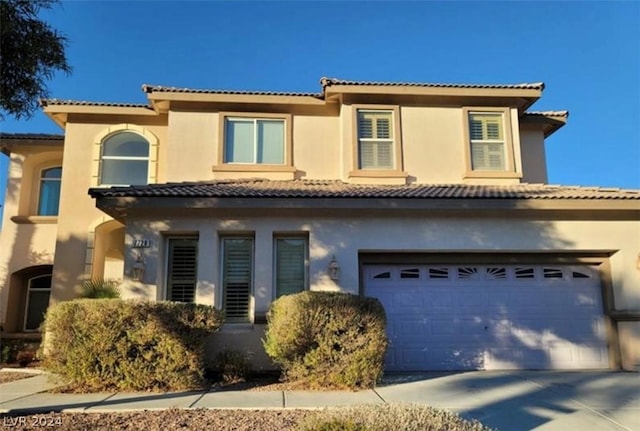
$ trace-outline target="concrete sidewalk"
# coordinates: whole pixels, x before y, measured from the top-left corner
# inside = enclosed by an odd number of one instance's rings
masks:
[[[640,430],[640,374],[605,372],[561,372],[506,371],[500,372],[429,373],[388,376],[377,389],[354,392],[267,391],[263,392],[239,391],[200,391],[156,394],[146,393],[59,394],[44,393],[56,385],[42,375],[0,385],[0,413],[25,414],[39,412],[118,412],[174,408],[245,409],[319,408],[365,404],[396,403],[418,403],[451,410],[466,418],[476,418],[486,425],[503,431],[542,430],[568,430],[588,427],[589,431],[612,430]]]

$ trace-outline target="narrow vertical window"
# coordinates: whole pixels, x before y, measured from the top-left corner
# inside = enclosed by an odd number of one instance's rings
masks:
[[[40,185],[38,205],[38,215],[45,216],[54,216],[58,215],[60,195],[61,185],[61,181],[62,167],[54,167],[42,171],[40,181]]]
[[[280,237],[275,239],[275,277],[276,297],[301,292],[306,290],[307,278],[308,243],[306,238],[298,237]]]
[[[497,171],[506,170],[505,155],[505,139],[503,115],[491,113],[477,113],[473,112],[469,114],[469,130],[471,150],[471,158],[472,170],[482,170]]]
[[[171,301],[184,302],[194,302],[197,282],[197,262],[198,238],[168,238],[168,245],[167,291],[167,299]]]
[[[250,301],[252,292],[253,274],[253,237],[228,237],[222,239],[222,276],[223,298],[223,306],[226,322],[235,323],[245,323],[251,321],[250,314]]]
[[[52,278],[51,274],[47,274],[34,277],[28,280],[28,288],[26,306],[24,331],[33,331],[37,330],[44,320],[44,316],[48,308],[51,290],[51,286]]]
[[[358,151],[358,169],[387,170],[394,169],[394,145],[393,122],[392,111],[358,110],[357,117]]]

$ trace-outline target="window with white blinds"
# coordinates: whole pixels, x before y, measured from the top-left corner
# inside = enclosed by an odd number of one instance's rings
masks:
[[[482,170],[499,171],[506,170],[505,161],[505,141],[503,115],[499,113],[469,113],[469,131],[471,143],[471,161],[473,170]]]
[[[198,238],[168,238],[168,259],[167,282],[167,299],[171,301],[184,302],[193,302],[195,297],[195,293],[197,281],[197,262],[198,242]]]
[[[391,111],[364,110],[358,110],[357,117],[358,147],[359,169],[373,169],[377,170],[394,169],[394,152],[393,115]]]
[[[223,260],[222,265],[223,279],[223,296],[225,316],[226,321],[232,323],[241,323],[250,322],[250,301],[252,289],[253,271],[253,237],[228,237],[222,239],[222,252]]]
[[[306,289],[307,274],[306,274],[308,250],[308,245],[307,238],[303,237],[277,237],[275,240],[275,275],[276,297],[301,292]]]

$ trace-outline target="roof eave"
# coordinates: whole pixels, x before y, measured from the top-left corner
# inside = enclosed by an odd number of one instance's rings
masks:
[[[547,115],[526,115],[526,113],[519,119],[524,123],[537,124],[541,124],[542,126],[544,137],[546,138],[548,137],[566,125],[568,120],[568,113],[564,115],[555,115],[551,114]]]
[[[159,92],[148,92],[147,96],[152,106],[156,111],[165,112],[171,109],[172,103],[209,103],[213,104],[230,103],[258,104],[281,105],[303,105],[320,106],[325,104],[324,100],[320,98],[308,95],[288,95],[266,94],[243,94],[221,93],[186,92],[157,91]]]

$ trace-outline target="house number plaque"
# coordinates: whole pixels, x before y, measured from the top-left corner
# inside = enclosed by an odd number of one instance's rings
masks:
[[[150,246],[150,240],[146,239],[135,239],[133,242],[133,248],[149,248]]]

